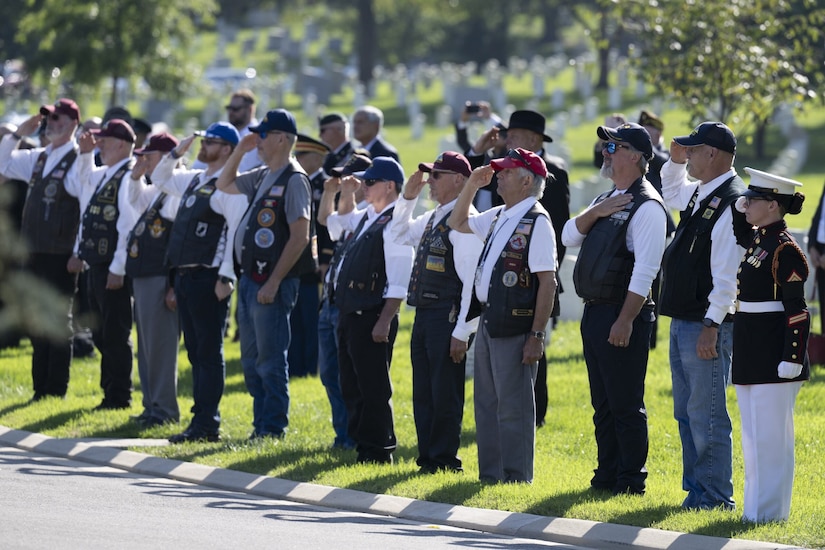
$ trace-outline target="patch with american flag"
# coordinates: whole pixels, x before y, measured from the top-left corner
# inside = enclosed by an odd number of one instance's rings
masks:
[[[794,315],[788,318],[788,326],[791,326],[807,321],[808,317],[808,312],[804,312]]]
[[[804,280],[802,278],[794,269],[788,277],[786,282],[800,282]]]
[[[719,197],[713,197],[713,199],[709,202],[709,206],[712,208],[718,208],[721,202],[721,198]]]

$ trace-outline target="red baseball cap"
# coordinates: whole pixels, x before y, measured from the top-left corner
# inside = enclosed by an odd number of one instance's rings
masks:
[[[533,152],[520,148],[510,149],[505,157],[492,160],[490,164],[494,171],[498,172],[505,169],[518,168],[525,168],[535,174],[545,178],[548,176],[547,168],[543,159]]]
[[[39,111],[41,115],[46,116],[53,114],[63,114],[74,120],[79,122],[80,118],[80,112],[78,106],[74,100],[66,98],[61,98],[53,105],[42,105]]]
[[[99,130],[91,130],[91,133],[101,137],[110,137],[133,143],[135,142],[136,136],[132,128],[126,121],[119,119],[111,119],[104,124]]]
[[[439,155],[435,162],[431,163],[421,163],[417,166],[422,172],[443,171],[455,172],[469,178],[472,170],[469,162],[465,156],[459,153],[451,151],[446,151]]]
[[[134,155],[140,155],[152,152],[158,152],[167,153],[174,149],[180,142],[173,136],[164,132],[162,132],[151,136],[146,146],[140,149],[134,151]]]

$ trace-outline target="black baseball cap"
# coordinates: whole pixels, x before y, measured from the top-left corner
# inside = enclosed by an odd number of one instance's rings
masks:
[[[690,135],[677,137],[673,138],[677,144],[687,147],[691,147],[701,145],[707,145],[735,155],[737,142],[736,138],[732,130],[727,126],[720,122],[712,122],[708,121],[702,123],[696,127]]]

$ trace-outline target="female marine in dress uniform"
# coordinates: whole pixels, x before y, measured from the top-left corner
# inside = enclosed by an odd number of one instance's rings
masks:
[[[738,308],[734,321],[732,378],[736,390],[741,416],[743,453],[745,466],[744,520],[758,522],[787,520],[789,515],[794,473],[794,436],[793,411],[796,397],[804,381],[810,377],[806,349],[810,323],[803,287],[809,271],[805,255],[787,229],[784,214],[799,214],[805,197],[794,189],[802,183],[745,167],[751,178],[749,189],[737,200],[736,207],[756,229],[750,233],[748,240],[739,240],[747,248],[738,274]]]

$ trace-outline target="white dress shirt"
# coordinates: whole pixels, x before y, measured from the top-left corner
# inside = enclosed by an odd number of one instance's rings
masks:
[[[652,283],[659,271],[666,241],[665,233],[667,220],[664,208],[654,200],[648,200],[638,208],[628,224],[626,235],[626,245],[629,251],[633,252],[635,259],[628,290],[643,297],[649,294]],[[562,236],[562,243],[569,247],[580,247],[587,235],[579,232],[575,222],[577,218],[572,218],[564,224]],[[611,196],[623,194],[624,190],[614,190]]]
[[[210,197],[210,206],[215,212],[224,216],[226,223],[226,230],[220,239],[215,256],[210,267],[219,267],[219,275],[235,280],[233,253],[234,234],[248,206],[247,198],[243,195],[237,194],[227,194],[217,189]],[[222,169],[218,170],[206,178],[203,170],[191,170],[176,168],[178,161],[167,154],[158,164],[151,176],[154,185],[171,195],[177,197],[183,196],[196,175],[198,180],[193,189],[198,189],[213,178],[219,177]]]
[[[451,335],[460,341],[468,342],[470,335],[477,331],[478,317],[469,322],[465,320],[470,305],[474,273],[483,244],[476,236],[451,230],[447,235],[453,247],[453,259],[456,271],[462,285],[460,308],[456,324]],[[390,231],[393,240],[399,244],[413,246],[415,251],[420,242],[430,218],[434,212],[433,226],[437,225],[443,218],[453,210],[457,199],[428,211],[413,220],[412,216],[419,197],[409,201],[402,196],[397,200]],[[475,208],[471,206],[470,214],[477,214]]]
[[[62,158],[78,144],[74,139],[55,149],[51,144],[45,148],[38,148],[26,150],[16,149],[17,141],[12,135],[5,135],[0,143],[0,173],[10,179],[15,179],[29,182],[31,178],[41,152],[46,151],[47,157],[42,175],[47,176],[55,169]],[[67,193],[76,198],[80,197],[83,187],[83,179],[88,175],[82,173],[83,169],[79,161],[80,155],[78,157],[67,172],[63,181]]]
[[[478,300],[483,303],[487,303],[492,272],[497,261],[521,220],[537,201],[537,197],[529,197],[507,209],[503,205],[468,217],[468,225],[477,238],[484,242],[494,221],[495,225],[489,241],[481,253],[482,263],[475,279],[475,289]],[[555,272],[557,264],[556,240],[552,224],[547,216],[538,216],[533,225],[528,257],[528,263],[531,273],[546,272]]]
[[[710,263],[712,280],[712,289],[708,297],[709,305],[706,316],[715,322],[721,323],[726,315],[735,313],[736,287],[736,275],[745,250],[737,244],[733,229],[732,211],[727,207],[714,224],[711,233]],[[726,181],[736,175],[734,168],[706,183],[689,181],[685,164],[678,164],[668,160],[661,169],[662,195],[668,207],[680,211],[685,210],[698,187],[699,192],[693,208],[693,214],[697,211],[701,202],[715,191]]]
[[[384,229],[384,239],[383,244],[385,259],[385,271],[387,278],[387,285],[382,297],[386,299],[405,299],[412,269],[413,257],[414,259],[412,246],[396,244],[389,233],[392,223],[388,223]],[[367,220],[359,234],[352,237],[354,239],[360,238],[369,227],[385,212],[397,204],[393,202],[385,207],[381,212],[376,212],[372,204],[363,210],[356,209],[346,215],[339,215],[335,211],[329,218],[337,218],[336,223],[340,223],[344,231],[354,232],[363,217],[367,215]],[[344,256],[341,260],[341,266],[347,260]]]

